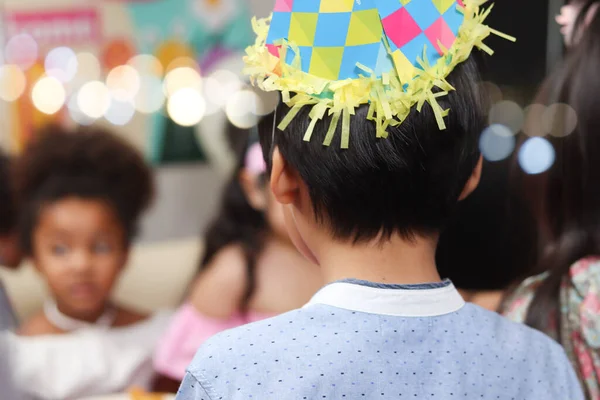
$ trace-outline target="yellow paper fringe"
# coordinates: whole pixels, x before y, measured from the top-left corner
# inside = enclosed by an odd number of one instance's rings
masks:
[[[340,118],[344,121],[342,127],[341,148],[347,148],[350,140],[350,117],[358,106],[370,103],[368,119],[375,121],[377,138],[388,138],[387,126],[399,126],[407,117],[414,105],[420,113],[425,102],[431,106],[440,130],[446,129],[444,118],[450,110],[443,110],[436,99],[455,89],[445,80],[457,65],[467,60],[475,46],[490,55],[494,52],[482,41],[492,34],[511,41],[516,40],[483,24],[493,6],[484,10],[480,7],[488,0],[463,0],[465,7],[456,6],[465,16],[454,43],[449,50],[442,47],[444,54],[434,65],[430,64],[424,49],[422,58],[418,58],[413,79],[403,83],[395,69],[378,78],[372,70],[360,64],[356,66],[366,74],[356,79],[330,81],[302,72],[298,47],[282,38],[274,44],[279,47],[279,59],[268,52],[266,43],[271,17],[252,21],[257,36],[255,45],[248,48],[244,60],[246,64],[245,73],[250,76],[251,82],[266,91],[281,91],[283,102],[292,109],[277,127],[283,131],[303,107],[312,106],[310,114],[311,122],[304,137],[305,142],[310,140],[317,122],[323,118],[326,112],[333,117],[323,144],[328,146],[332,143]],[[287,51],[293,51],[295,55],[291,66],[284,62]],[[296,94],[290,98],[290,93]]]

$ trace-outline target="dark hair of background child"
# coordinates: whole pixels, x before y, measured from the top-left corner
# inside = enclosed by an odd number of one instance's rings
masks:
[[[239,174],[245,166],[245,156],[250,141],[249,132],[228,124],[227,132],[227,138],[231,148],[236,156],[237,162],[235,172],[223,191],[220,209],[217,216],[209,226],[205,234],[205,251],[199,266],[200,271],[209,266],[214,257],[223,249],[231,245],[240,245],[246,258],[247,286],[240,308],[246,311],[247,305],[255,290],[255,271],[257,260],[263,248],[265,233],[267,229],[267,224],[263,213],[254,209],[249,203],[239,180]]]
[[[16,198],[20,208],[19,229],[20,241],[23,251],[27,254],[33,253],[32,234],[37,224],[40,211],[45,206],[69,197],[75,197],[106,201],[114,210],[125,231],[129,243],[136,233],[138,220],[141,214],[149,205],[153,197],[154,187],[152,173],[141,154],[124,140],[106,131],[96,128],[82,128],[72,131],[53,125],[45,128],[35,135],[35,139],[15,161],[13,179]]]
[[[13,234],[16,228],[17,218],[17,212],[12,189],[10,172],[12,163],[11,159],[4,153],[0,152],[0,236],[10,235]]]
[[[574,263],[583,258],[600,255],[600,167],[598,153],[600,149],[600,118],[597,97],[600,92],[600,81],[598,74],[600,70],[600,13],[597,13],[575,47],[571,49],[564,63],[547,79],[539,93],[538,103],[547,104],[562,103],[569,104],[577,113],[578,123],[574,132],[564,138],[549,137],[556,151],[556,159],[552,167],[545,173],[532,176],[521,174],[518,182],[527,195],[531,211],[537,219],[540,239],[535,273],[548,271],[549,276],[537,290],[527,315],[526,324],[543,331],[554,319],[560,324],[560,318],[556,318],[559,305],[560,285]],[[597,1],[586,2],[582,15],[586,15],[590,6]],[[554,125],[559,130],[564,127],[559,123]],[[579,17],[579,26],[584,21]]]

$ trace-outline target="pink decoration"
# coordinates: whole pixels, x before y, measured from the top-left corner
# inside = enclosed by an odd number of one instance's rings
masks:
[[[279,52],[279,50],[281,46],[277,46],[272,44],[266,44],[267,50],[268,48],[269,53],[278,58],[280,57]]]
[[[260,175],[265,173],[267,169],[266,164],[264,160],[262,150],[259,143],[254,143],[248,150],[246,154],[245,167],[248,171],[250,173],[254,175]]]
[[[276,0],[276,3],[274,9],[275,12],[291,12],[292,10],[294,0]]]
[[[438,44],[438,40],[447,50],[452,46],[456,39],[456,37],[442,16],[437,21],[432,24],[425,32],[425,33],[429,40],[434,46],[440,55],[441,57],[444,53]]]
[[[383,26],[388,37],[398,48],[402,48],[406,44],[410,42],[422,32],[420,28],[408,11],[403,7],[387,17],[383,19]]]

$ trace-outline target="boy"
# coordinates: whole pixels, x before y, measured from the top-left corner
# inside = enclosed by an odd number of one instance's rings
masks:
[[[478,92],[479,70],[470,55],[471,48],[491,32],[476,1],[442,2],[429,0],[353,2],[343,58],[360,50],[348,46],[368,39],[368,32],[384,33],[384,46],[396,64],[390,74],[379,73],[381,53],[369,64],[368,49],[352,60],[360,71],[336,71],[334,56],[319,47],[345,26],[320,26],[321,21],[343,20],[348,16],[322,16],[342,10],[348,1],[317,1],[318,21],[314,35],[304,20],[301,34],[295,33],[297,21],[304,19],[311,2],[297,0],[290,6],[292,15],[285,34],[281,34],[283,6],[279,1],[267,38],[258,23],[259,39],[247,61],[262,87],[282,90],[284,103],[275,111],[273,124],[284,132],[261,128],[261,141],[271,173],[271,187],[278,201],[285,206],[285,221],[294,244],[307,258],[319,265],[328,284],[303,309],[218,335],[200,349],[181,386],[177,400],[258,399],[527,399],[584,399],[577,379],[561,347],[540,333],[509,322],[474,305],[466,304],[450,281],[442,281],[435,266],[435,251],[440,230],[459,202],[477,187],[482,169],[477,139],[484,126],[483,99]],[[438,37],[448,50],[435,55],[422,46],[416,51],[415,72],[401,61],[410,57],[412,42],[403,47],[396,30],[427,30],[424,23],[437,10],[456,37],[453,43]],[[283,62],[275,64],[261,49],[278,52]],[[295,44],[305,42],[308,35],[316,42],[310,52]],[[366,14],[372,10],[379,14],[381,29]],[[286,50],[300,53],[301,59],[283,58]],[[353,21],[356,17],[369,29],[361,31]],[[257,72],[262,61],[273,73]],[[326,64],[329,72],[319,71],[319,64]],[[319,29],[330,32],[324,38]],[[366,78],[370,70],[377,77]]]

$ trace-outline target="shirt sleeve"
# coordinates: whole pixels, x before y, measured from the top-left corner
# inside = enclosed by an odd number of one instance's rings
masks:
[[[213,400],[211,397],[197,379],[191,374],[187,373],[184,378],[181,385],[175,400]]]

